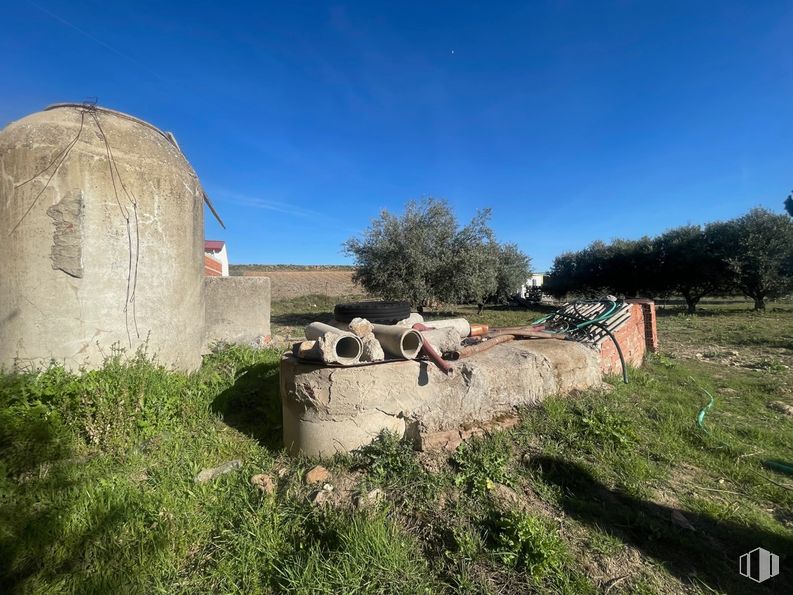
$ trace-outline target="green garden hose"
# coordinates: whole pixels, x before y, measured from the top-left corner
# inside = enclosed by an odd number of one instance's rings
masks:
[[[715,398],[705,389],[698,386],[710,399],[708,403],[700,409],[696,417],[696,426],[707,433],[709,431],[704,426],[704,420],[706,413],[715,405]],[[767,468],[793,476],[793,465],[777,460],[764,460],[760,462]],[[692,376],[691,380],[696,384]]]
[[[697,415],[696,420],[696,425],[701,429],[707,432],[708,431],[704,426],[704,420],[706,413],[715,405],[715,400],[713,396],[706,390],[700,387],[700,388],[710,399],[708,403],[700,409]]]
[[[762,460],[763,465],[771,469],[793,476],[793,465],[783,462],[776,460]]]

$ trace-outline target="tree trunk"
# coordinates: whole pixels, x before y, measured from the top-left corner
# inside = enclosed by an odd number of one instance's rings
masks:
[[[693,296],[684,292],[683,295],[687,305],[687,314],[696,314],[696,307],[701,298]]]
[[[755,297],[754,300],[754,309],[757,311],[764,311],[765,309],[765,304],[764,297]]]

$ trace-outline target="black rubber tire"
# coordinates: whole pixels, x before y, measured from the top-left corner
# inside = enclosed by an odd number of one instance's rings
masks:
[[[364,318],[373,323],[386,324],[393,324],[408,317],[411,312],[410,304],[405,302],[371,301],[369,302],[359,302],[353,303],[337,304],[334,309],[334,318],[340,322],[349,322],[356,318]]]

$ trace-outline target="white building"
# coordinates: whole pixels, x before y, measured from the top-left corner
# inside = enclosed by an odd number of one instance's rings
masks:
[[[519,296],[524,299],[528,297],[526,296],[533,290],[541,289],[543,284],[544,277],[544,273],[534,273],[528,278],[519,291]]]
[[[224,241],[214,240],[205,240],[205,256],[220,264],[220,276],[229,276],[229,264],[226,246]],[[208,270],[212,268],[207,262],[205,257],[205,269],[208,275],[217,275],[217,273],[212,273]]]

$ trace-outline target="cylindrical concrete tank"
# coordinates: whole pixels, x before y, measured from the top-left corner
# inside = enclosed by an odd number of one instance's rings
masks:
[[[96,367],[118,347],[131,354],[143,346],[163,364],[188,370],[200,365],[204,326],[203,258],[203,192],[197,176],[173,140],[148,123],[114,111],[88,106],[70,104],[55,106],[16,121],[0,131],[0,245],[3,251],[0,272],[0,368],[44,366],[53,358],[71,368]]]

